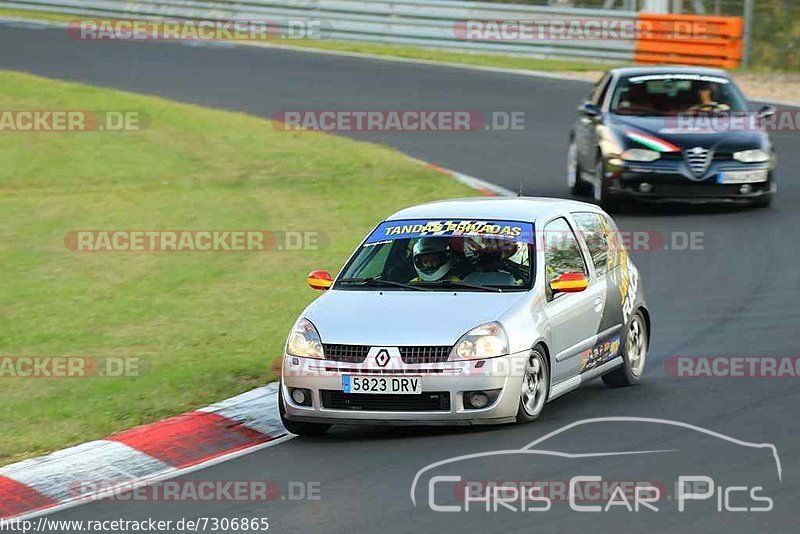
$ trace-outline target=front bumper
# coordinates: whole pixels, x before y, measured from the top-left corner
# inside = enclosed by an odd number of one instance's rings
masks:
[[[387,370],[370,366],[284,356],[281,387],[286,418],[292,421],[343,424],[379,425],[383,424],[406,425],[460,425],[509,423],[515,420],[519,404],[523,370],[529,353],[525,352],[485,360],[419,365],[407,365]],[[394,377],[420,376],[423,395],[383,395],[377,404],[387,403],[380,409],[374,409],[375,403],[365,406],[362,402],[343,408],[344,397],[358,394],[342,394],[342,374],[358,374]],[[485,408],[471,409],[465,408],[464,393],[471,391],[488,391],[499,390],[496,400]],[[311,389],[311,406],[299,406],[292,399],[289,391],[294,388]],[[379,397],[367,395],[371,401]],[[411,404],[414,409],[405,409]],[[433,397],[439,402],[431,402]]]
[[[638,163],[628,162],[607,164],[608,192],[614,196],[645,202],[731,203],[736,204],[748,204],[775,193],[776,189],[773,172],[769,163],[761,164],[742,164],[732,160],[713,161],[703,175],[697,177],[682,159],[676,157],[672,159],[666,158],[648,163]],[[767,181],[744,184],[719,183],[718,178],[721,173],[740,171],[763,171],[767,171]]]

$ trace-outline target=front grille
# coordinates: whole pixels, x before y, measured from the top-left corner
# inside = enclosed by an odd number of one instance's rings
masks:
[[[448,346],[407,346],[405,347],[398,347],[403,362],[407,364],[421,364],[442,363],[447,361],[452,347]],[[324,355],[326,360],[344,363],[360,364],[364,362],[371,348],[367,345],[323,344]]]
[[[647,194],[638,193],[638,185],[642,180],[632,181],[624,183],[626,191],[637,192],[641,197],[676,198],[734,198],[742,195],[739,191],[739,185],[723,184],[717,184],[708,180],[697,182],[688,182],[684,178],[683,182],[652,181],[653,189]],[[751,185],[753,193],[769,189],[769,183],[755,183]]]
[[[449,346],[409,346],[407,347],[398,347],[403,362],[407,364],[421,364],[442,363],[447,361],[452,348]]]
[[[712,155],[709,150],[701,147],[694,147],[684,151],[684,155],[689,166],[693,173],[697,176],[702,176],[707,170],[711,160]]]
[[[347,363],[363,363],[370,349],[370,346],[354,345],[330,344],[323,344],[323,348],[325,359],[338,362]]]
[[[354,368],[332,367],[327,367],[324,369],[328,372],[348,373],[359,374],[411,374],[415,375],[424,374],[443,374],[445,370],[437,368],[395,369],[364,369]]]
[[[335,390],[320,390],[323,407],[330,409],[360,411],[410,411],[414,412],[431,411],[450,411],[450,392],[426,392],[414,395],[372,394],[346,393]]]

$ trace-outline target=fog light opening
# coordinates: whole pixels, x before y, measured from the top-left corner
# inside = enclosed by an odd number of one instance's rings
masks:
[[[653,185],[647,182],[641,182],[639,186],[639,191],[643,193],[648,193],[652,192],[653,188]]]
[[[310,390],[299,388],[291,389],[291,397],[294,402],[298,405],[303,406],[309,406],[311,402]]]
[[[469,405],[473,408],[478,409],[485,408],[488,404],[489,400],[487,395],[483,392],[472,392],[467,395],[467,400]]]
[[[464,405],[465,409],[483,409],[493,404],[497,399],[500,393],[500,388],[495,390],[483,391],[470,391],[464,393]]]
[[[747,194],[751,192],[752,192],[752,186],[749,184],[744,184],[740,186],[739,191],[742,194]]]

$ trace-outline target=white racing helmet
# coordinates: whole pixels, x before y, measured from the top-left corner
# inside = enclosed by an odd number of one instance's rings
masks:
[[[438,237],[436,238],[421,238],[413,245],[413,260],[414,266],[421,280],[426,281],[434,281],[442,279],[449,271],[453,261],[448,238]]]

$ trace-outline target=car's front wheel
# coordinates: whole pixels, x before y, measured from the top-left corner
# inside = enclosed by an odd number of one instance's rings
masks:
[[[279,392],[279,397],[278,401],[279,405],[279,412],[282,423],[288,432],[302,436],[314,436],[321,435],[327,432],[331,425],[327,424],[303,422],[299,422],[286,419],[285,414],[285,408],[283,394],[283,385],[280,383]]]
[[[595,175],[596,183],[594,186],[594,198],[596,203],[608,213],[614,213],[620,211],[620,205],[619,198],[610,191],[604,176],[604,166],[602,156],[599,156],[595,167]]]
[[[590,195],[592,186],[582,179],[582,170],[579,163],[577,146],[574,139],[570,139],[567,156],[567,184],[572,195]]]
[[[621,387],[637,384],[643,375],[647,355],[648,343],[647,325],[642,311],[638,310],[632,317],[622,336],[623,358],[624,364],[613,371],[602,376],[604,383],[611,387]]]
[[[540,348],[536,347],[531,352],[528,358],[522,382],[520,400],[516,419],[517,423],[527,423],[537,420],[544,408],[549,392],[549,375],[547,357]]]

